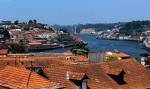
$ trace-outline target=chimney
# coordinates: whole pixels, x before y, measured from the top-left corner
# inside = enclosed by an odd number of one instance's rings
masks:
[[[69,76],[70,72],[68,70],[66,76],[68,78],[65,78],[69,80],[70,78],[70,74]]]
[[[85,80],[82,80],[82,89],[87,89],[87,79],[83,79]]]
[[[145,64],[146,57],[141,57],[141,63],[144,67],[146,63]]]

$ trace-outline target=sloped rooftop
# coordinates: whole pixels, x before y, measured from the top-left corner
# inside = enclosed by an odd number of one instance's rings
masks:
[[[75,85],[70,81],[66,79],[67,70],[68,71],[73,71],[77,73],[85,73],[88,77],[89,78],[88,83],[88,87],[92,89],[144,89],[150,87],[150,72],[147,70],[139,63],[134,59],[128,59],[126,60],[120,60],[112,62],[97,63],[87,64],[68,65],[64,66],[50,66],[47,68],[43,68],[44,71],[49,80],[57,81],[63,85],[68,89],[76,89]],[[123,78],[126,83],[126,84],[121,85],[117,83],[114,79],[109,76],[108,74],[117,75],[119,75],[121,71],[124,71],[125,73]]]
[[[16,89],[31,89],[46,88],[50,89],[54,87],[59,86],[57,83],[50,81],[40,76],[34,72],[28,70],[24,68],[19,68],[8,66],[4,68],[5,69],[0,70],[0,86],[9,87],[7,88]]]

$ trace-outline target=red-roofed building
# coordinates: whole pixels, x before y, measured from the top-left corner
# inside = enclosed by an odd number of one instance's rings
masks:
[[[139,63],[134,59],[128,59],[126,60],[119,60],[111,62],[98,63],[84,64],[67,65],[61,66],[59,65],[51,66],[47,68],[43,68],[44,71],[49,80],[56,81],[66,87],[66,89],[78,89],[76,88],[82,89],[83,85],[82,84],[86,85],[86,87],[83,88],[85,89],[149,89],[150,87],[150,72],[147,70]],[[82,80],[84,76],[88,76],[84,79],[86,79],[86,83]],[[72,81],[73,80],[75,81]]]
[[[0,55],[4,55],[8,54],[8,49],[0,49]]]
[[[66,60],[66,56],[57,55],[49,56],[39,56],[41,55],[36,56],[24,54],[19,54],[17,55],[8,55],[4,57],[0,57],[0,89],[5,89],[10,88],[15,89],[27,89],[25,88],[21,88],[23,87],[27,87],[27,85],[32,88],[26,88],[31,89],[38,87],[38,88],[42,88],[37,86],[47,86],[47,81],[50,81],[50,84],[53,85],[53,83],[51,84],[51,82],[57,83],[56,84],[56,86],[53,86],[57,89],[56,87],[60,88],[62,86],[66,89],[78,89],[76,88],[83,89],[149,89],[150,87],[150,71],[145,69],[144,66],[139,63],[134,59],[132,58],[124,60],[118,60],[111,62],[99,62],[75,63],[70,60]],[[28,85],[27,81],[30,80]],[[11,66],[16,66],[14,67],[9,67]],[[31,76],[29,79],[29,75]],[[50,88],[47,89],[51,89],[51,86]],[[76,58],[78,57],[73,57]],[[29,70],[26,69],[31,69]]]
[[[42,45],[42,43],[40,42],[31,42],[27,44],[30,46]]]
[[[148,40],[150,39],[150,36],[146,36],[145,39]]]

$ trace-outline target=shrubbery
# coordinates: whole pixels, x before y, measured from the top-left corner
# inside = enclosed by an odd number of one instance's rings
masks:
[[[106,59],[106,61],[114,61],[119,59],[115,56],[108,56]]]

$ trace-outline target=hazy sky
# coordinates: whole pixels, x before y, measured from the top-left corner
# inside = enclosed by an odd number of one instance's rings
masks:
[[[150,0],[0,0],[0,19],[14,20],[17,19],[22,21],[26,21],[30,19],[36,19],[39,21],[50,24],[68,24],[87,23],[94,23],[113,22],[124,21],[139,20],[143,20],[147,19],[150,20]]]

